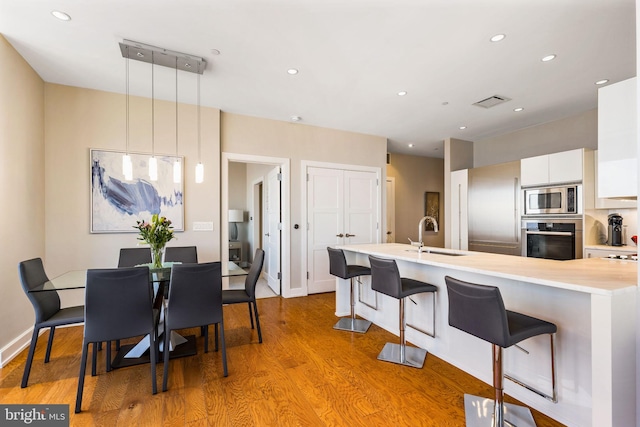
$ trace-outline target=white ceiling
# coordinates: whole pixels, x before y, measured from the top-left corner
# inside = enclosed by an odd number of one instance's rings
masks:
[[[124,93],[126,70],[118,43],[126,39],[206,58],[207,66],[201,81],[201,103],[228,112],[286,121],[293,115],[303,118],[300,123],[388,137],[389,151],[443,158],[442,142],[447,136],[474,141],[583,112],[597,107],[597,80],[607,78],[611,83],[635,76],[635,0],[141,0],[0,0],[0,31],[46,82]],[[150,65],[136,61],[130,61],[130,93],[150,97]],[[155,66],[155,97],[175,101],[175,70]],[[195,103],[196,74],[179,73],[179,101]],[[470,105],[492,95],[505,96],[513,100],[487,110]],[[54,8],[68,13],[73,19],[65,23],[50,15]],[[499,32],[507,35],[503,41],[494,44],[488,39]],[[541,62],[542,56],[556,54],[555,61]],[[295,76],[287,74],[289,67],[300,70]],[[397,96],[398,91],[408,91],[407,96]],[[512,109],[524,107],[518,114]]]

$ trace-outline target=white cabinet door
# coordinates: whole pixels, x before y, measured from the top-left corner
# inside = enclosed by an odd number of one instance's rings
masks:
[[[577,149],[568,151],[550,154],[549,157],[549,183],[552,184],[582,181],[583,177],[583,149]]]
[[[637,197],[637,152],[636,125],[637,121],[636,90],[636,77],[598,89],[598,191],[599,197]]]
[[[467,208],[468,204],[468,169],[451,172],[451,186],[450,190],[451,198],[451,208],[448,220],[451,225],[450,230],[451,235],[450,244],[450,249],[468,250],[468,212]]]
[[[549,159],[547,155],[526,158],[521,160],[521,186],[545,185],[549,183]]]
[[[376,173],[325,168],[309,167],[308,172],[307,192],[308,244],[307,250],[308,294],[335,291],[335,277],[329,274],[329,261],[327,247],[342,244],[378,243],[378,210],[379,190]]]

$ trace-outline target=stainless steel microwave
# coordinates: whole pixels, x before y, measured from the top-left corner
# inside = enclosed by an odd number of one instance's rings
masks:
[[[524,215],[551,215],[574,214],[582,213],[579,207],[580,193],[581,185],[569,185],[565,186],[545,187],[524,189]]]

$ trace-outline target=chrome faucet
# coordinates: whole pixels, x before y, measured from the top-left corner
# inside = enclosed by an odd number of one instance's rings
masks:
[[[422,252],[422,248],[424,244],[423,241],[423,231],[424,223],[428,220],[432,222],[433,223],[434,231],[438,233],[438,224],[435,218],[431,216],[425,216],[420,220],[419,224],[418,229],[419,227],[418,234],[418,242],[413,242],[412,243],[412,244],[416,243],[416,246],[418,246],[418,252],[420,253]]]

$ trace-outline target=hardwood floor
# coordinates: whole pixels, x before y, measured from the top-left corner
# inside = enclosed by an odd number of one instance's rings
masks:
[[[492,388],[430,354],[423,369],[415,369],[378,361],[376,357],[386,341],[397,342],[397,337],[373,325],[365,335],[333,330],[335,294],[321,294],[308,297],[291,299],[271,298],[258,300],[264,343],[258,344],[256,331],[250,329],[247,305],[239,304],[224,307],[229,377],[223,378],[220,352],[203,353],[203,340],[196,329],[184,332],[198,335],[198,356],[171,360],[169,371],[169,391],[161,393],[162,363],[158,367],[159,394],[152,396],[149,364],[105,372],[103,351],[99,354],[98,376],[86,376],[82,414],[73,414],[81,347],[82,327],[71,327],[57,330],[50,363],[43,364],[47,333],[40,337],[27,389],[19,388],[27,350],[0,370],[0,403],[61,403],[70,405],[71,426],[391,426],[464,426],[463,393],[492,396]],[[538,427],[549,427],[562,425],[533,410]]]

